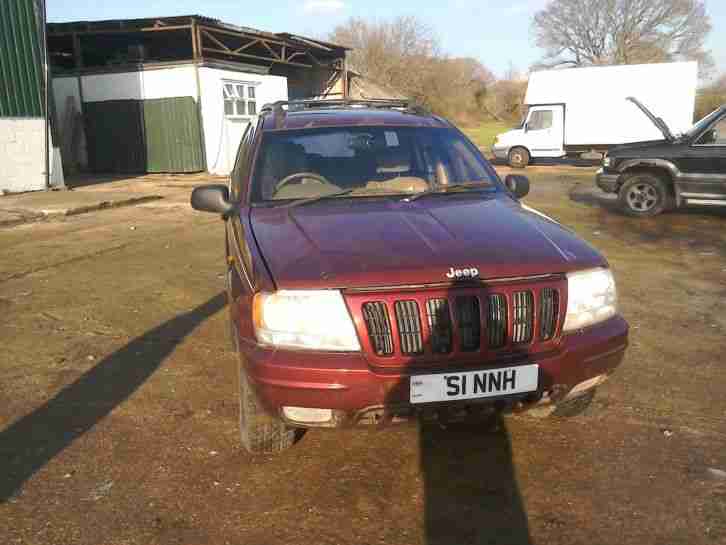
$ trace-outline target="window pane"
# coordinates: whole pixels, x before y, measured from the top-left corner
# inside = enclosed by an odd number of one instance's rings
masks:
[[[234,115],[234,102],[230,100],[225,100],[224,105],[224,109],[225,115]]]
[[[552,127],[553,116],[553,112],[551,110],[547,110],[542,112],[542,124],[541,128],[543,129],[547,129]]]
[[[232,98],[234,95],[234,89],[233,85],[229,84],[225,84],[223,88],[223,94],[225,98]]]
[[[236,110],[237,115],[246,115],[245,108],[245,102],[242,100],[237,100],[235,101],[236,105],[237,111]]]
[[[242,85],[236,85],[236,98],[244,98],[245,96],[244,90],[244,86]]]
[[[255,87],[251,86],[249,87],[248,88],[248,97],[252,99],[256,98],[255,93]]]
[[[248,115],[256,115],[257,111],[256,110],[256,102],[251,101],[247,103],[247,111]]]
[[[309,197],[319,190],[321,195],[333,189],[354,189],[357,195],[373,195],[389,192],[393,194],[417,193],[432,188],[436,184],[475,182],[491,183],[491,190],[496,191],[498,186],[494,173],[475,148],[454,130],[410,127],[338,127],[272,132],[264,137],[258,165],[253,182],[253,199],[257,201]],[[316,173],[328,182],[309,187],[302,184],[289,184],[278,190],[279,181],[297,173],[304,182],[304,173]]]

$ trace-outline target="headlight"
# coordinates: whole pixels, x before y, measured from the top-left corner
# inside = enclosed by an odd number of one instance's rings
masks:
[[[259,293],[255,296],[253,306],[253,316],[257,340],[261,343],[282,347],[338,351],[360,351],[360,346],[354,326],[340,292],[332,290],[308,291],[287,291],[283,290],[272,293]]]
[[[602,166],[605,167],[610,167],[611,165],[611,158],[607,156],[605,156],[602,161]]]
[[[617,311],[617,299],[615,283],[611,271],[607,269],[595,269],[567,274],[568,286],[568,298],[566,319],[563,328],[565,332],[578,329],[601,322],[615,315]]]

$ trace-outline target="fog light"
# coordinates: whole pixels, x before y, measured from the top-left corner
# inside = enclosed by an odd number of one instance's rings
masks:
[[[575,397],[580,394],[588,390],[598,386],[606,381],[608,377],[606,374],[602,374],[582,382],[578,384],[568,393],[567,398]]]
[[[293,422],[297,422],[303,424],[320,424],[328,422],[332,419],[332,410],[330,409],[309,408],[297,407],[283,407],[282,411],[285,418]]]

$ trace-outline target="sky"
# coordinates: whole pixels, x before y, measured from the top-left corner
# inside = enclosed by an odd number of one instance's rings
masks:
[[[498,76],[503,76],[511,66],[524,72],[543,55],[533,43],[530,30],[531,16],[546,4],[547,0],[277,0],[266,2],[248,2],[241,0],[46,0],[49,22],[108,19],[135,18],[197,14],[219,19],[228,23],[275,32],[288,32],[323,38],[337,25],[354,16],[369,19],[387,19],[401,15],[415,15],[432,27],[436,33],[445,52],[449,55],[475,57]],[[714,56],[719,72],[726,73],[726,0],[706,0],[707,7],[713,27],[707,43]]]

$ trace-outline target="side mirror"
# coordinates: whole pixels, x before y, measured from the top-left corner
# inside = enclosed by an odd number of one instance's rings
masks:
[[[525,133],[529,131],[529,123],[527,122],[525,122],[523,126],[523,128]]]
[[[191,206],[196,210],[221,214],[225,216],[233,210],[234,204],[229,201],[229,193],[228,189],[225,185],[217,184],[200,186],[194,189],[191,196]]]
[[[506,186],[515,198],[521,199],[529,193],[530,189],[530,184],[529,180],[526,176],[510,174],[506,176],[504,182]]]

